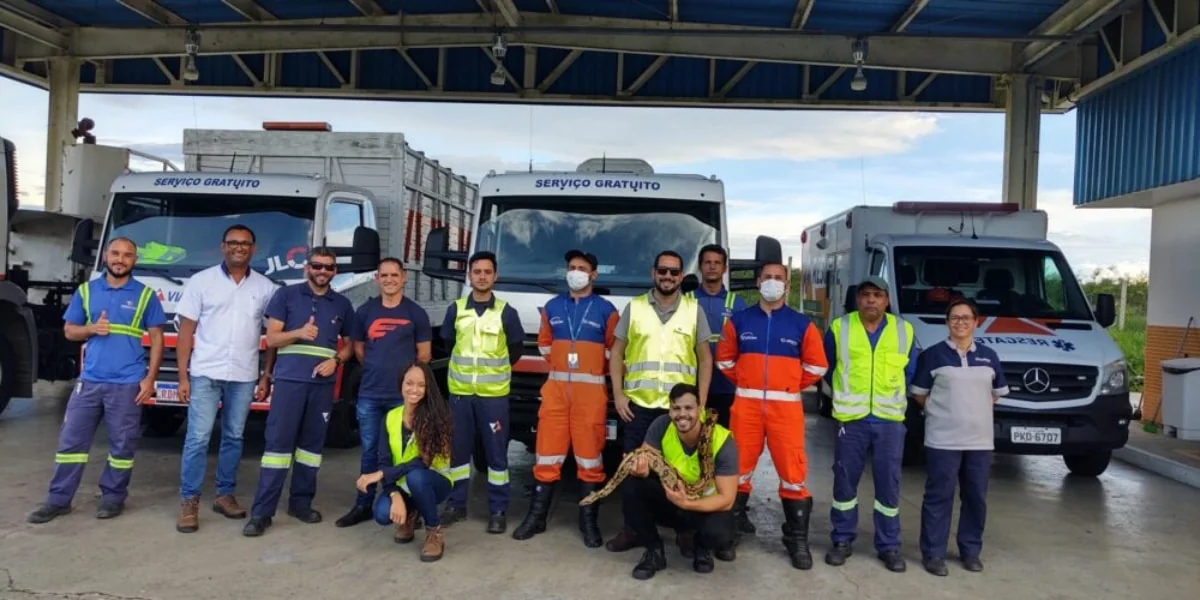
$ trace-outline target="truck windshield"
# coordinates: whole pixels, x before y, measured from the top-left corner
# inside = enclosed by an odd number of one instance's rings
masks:
[[[244,224],[255,233],[257,249],[251,267],[275,279],[302,278],[305,254],[311,235],[316,202],[315,198],[173,193],[123,193],[115,195],[104,242],[115,237],[127,237],[138,245],[138,270],[155,271],[174,277],[184,277],[219,263],[224,259],[221,248],[223,232],[231,225]]]
[[[563,281],[565,270],[564,254],[573,247],[594,253],[599,261],[597,286],[615,292],[614,288],[641,290],[653,285],[650,274],[656,254],[664,250],[673,250],[682,256],[684,273],[698,273],[698,252],[702,246],[719,241],[720,204],[715,202],[628,198],[561,196],[483,198],[477,248],[494,252],[499,263],[497,288],[506,287],[512,291],[535,291],[529,284],[533,283],[565,288]]]
[[[984,316],[1089,320],[1093,317],[1086,300],[1062,255],[1056,252],[1027,249],[963,247],[896,247],[894,251],[901,313],[943,315],[949,301],[958,294],[975,301]]]

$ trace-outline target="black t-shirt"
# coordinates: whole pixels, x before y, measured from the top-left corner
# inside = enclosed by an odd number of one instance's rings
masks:
[[[364,363],[359,396],[376,399],[394,399],[400,396],[400,379],[401,371],[416,360],[416,343],[432,341],[432,330],[430,320],[426,311],[409,298],[403,297],[399,305],[393,308],[384,308],[381,298],[373,298],[360,307],[356,314],[356,325],[353,340],[364,342]]]

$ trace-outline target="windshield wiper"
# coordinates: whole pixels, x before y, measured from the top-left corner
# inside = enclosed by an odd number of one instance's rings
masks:
[[[169,275],[165,270],[153,268],[145,266],[136,266],[134,270],[137,271],[143,271],[152,273],[157,276],[161,277],[177,285],[185,285],[184,281],[176,277]]]

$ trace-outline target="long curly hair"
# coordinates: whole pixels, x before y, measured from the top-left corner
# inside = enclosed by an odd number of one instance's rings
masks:
[[[408,372],[415,368],[421,371],[426,386],[424,397],[414,410],[412,430],[417,438],[420,457],[425,464],[431,466],[435,456],[450,456],[453,430],[451,410],[447,399],[442,395],[430,365],[423,362],[415,362],[401,372],[399,389],[403,390],[403,381]]]

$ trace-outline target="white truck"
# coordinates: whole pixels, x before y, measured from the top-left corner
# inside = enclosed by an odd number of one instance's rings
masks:
[[[467,252],[449,251],[451,232],[437,228],[428,235],[425,270],[430,276],[457,281],[465,279],[465,260],[472,251],[489,250],[497,255],[499,273],[494,292],[518,310],[526,336],[525,351],[513,372],[510,437],[534,449],[541,388],[549,368],[535,344],[541,321],[540,310],[555,294],[566,292],[564,254],[574,247],[595,253],[599,261],[596,291],[621,310],[632,297],[651,290],[653,262],[660,251],[672,249],[684,258],[685,291],[697,288],[698,252],[705,244],[718,243],[728,248],[729,234],[725,213],[724,184],[714,176],[656,173],[644,159],[598,159],[585,160],[574,172],[490,172],[480,183],[480,206],[472,226],[473,235]],[[780,262],[782,253],[777,239],[758,237],[755,260],[731,260],[730,273],[750,271],[763,261]],[[606,467],[616,468],[620,451],[617,441],[623,425],[610,405]],[[753,278],[735,278],[726,282],[731,290],[754,288]]]
[[[892,206],[857,206],[805,229],[802,234],[803,309],[824,330],[831,321],[855,309],[855,285],[868,275],[883,277],[891,287],[889,311],[912,323],[919,347],[940,343],[949,336],[944,314],[949,301],[959,294],[975,301],[982,312],[976,340],[997,351],[1010,392],[995,407],[995,449],[1000,453],[1062,456],[1071,473],[1095,477],[1107,469],[1113,451],[1126,445],[1131,417],[1126,359],[1105,329],[1116,320],[1113,296],[1101,293],[1091,307],[1061,250],[1047,239],[1047,214],[1039,210],[1019,210],[1016,204],[959,202],[900,202]],[[909,399],[905,464],[919,463],[923,455],[924,426],[921,408]],[[822,414],[830,416],[829,386],[821,382]]]

